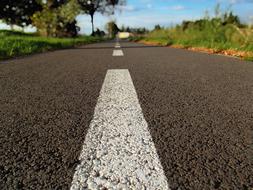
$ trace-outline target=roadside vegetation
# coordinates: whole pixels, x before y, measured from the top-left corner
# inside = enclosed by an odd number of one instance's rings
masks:
[[[105,38],[100,37],[86,36],[81,36],[73,38],[63,38],[43,37],[39,36],[33,33],[27,33],[19,32],[4,30],[0,30],[0,59],[4,59],[23,55],[27,55],[33,53],[45,52],[45,51],[58,49],[67,48],[75,46],[80,45],[91,43],[98,42],[104,39]]]
[[[188,48],[188,49],[204,51],[212,53],[221,53],[229,55],[241,57],[249,60],[253,60],[253,27],[241,23],[238,16],[234,15],[232,12],[228,12],[221,14],[218,6],[215,17],[211,18],[207,15],[202,19],[194,21],[185,21],[181,24],[174,27],[168,28],[163,28],[158,25],[155,28],[155,29],[149,32],[144,35],[139,35],[132,40],[139,41],[149,43],[153,43],[161,45],[172,46],[183,48]]]
[[[105,32],[94,28],[94,15],[98,12],[102,14],[109,15],[114,14],[115,6],[124,4],[126,0],[46,0],[21,0],[17,2],[16,1],[2,0],[0,4],[0,22],[4,23],[10,26],[13,30],[9,31],[5,30],[0,30],[0,59],[4,59],[34,53],[42,52],[50,50],[66,48],[89,43],[97,42],[105,39]],[[91,16],[92,32],[91,36],[79,36],[80,27],[77,24],[76,17],[81,14],[85,14]],[[19,28],[23,30],[28,26],[35,27],[37,32],[28,34],[14,31],[13,28]]]

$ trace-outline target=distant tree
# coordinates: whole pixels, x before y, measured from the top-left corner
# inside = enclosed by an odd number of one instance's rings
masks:
[[[239,18],[236,14],[235,16],[231,10],[230,12],[226,13],[228,12],[224,13],[223,18],[223,25],[229,24],[233,24],[237,26],[241,26],[241,23]]]
[[[122,32],[127,32],[137,34],[144,34],[149,32],[149,30],[144,27],[137,28],[133,28],[122,26],[120,30]]]
[[[131,31],[130,27],[127,27],[125,31],[127,32],[131,32]]]
[[[85,14],[89,14],[91,18],[92,30],[92,35],[94,35],[94,16],[96,12],[99,12],[103,14],[105,13],[109,14],[113,14],[115,6],[119,4],[122,4],[126,1],[124,0],[78,0],[78,2],[80,5],[83,13],[84,12]]]
[[[16,1],[12,0],[1,0],[0,5],[0,19],[1,19],[6,23],[10,25],[17,25],[23,27],[28,25],[32,23],[31,16],[36,12],[41,10],[42,8],[41,4],[36,0],[20,0]]]
[[[116,35],[120,30],[116,24],[115,21],[111,21],[106,24],[106,28],[110,37],[110,38],[114,38]]]
[[[182,23],[182,27],[183,31],[184,31],[189,28],[190,28],[190,26],[194,23],[191,21],[183,21]]]
[[[95,32],[94,31],[94,36],[104,37],[105,36],[105,32],[97,28]]]
[[[155,25],[154,30],[161,30],[162,28],[159,24],[157,25]]]
[[[124,25],[122,25],[122,27],[120,29],[121,32],[126,32],[126,29]]]

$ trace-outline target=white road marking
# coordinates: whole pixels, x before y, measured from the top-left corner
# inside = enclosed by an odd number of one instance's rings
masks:
[[[124,56],[124,54],[122,50],[113,50],[113,56]]]
[[[115,44],[115,48],[121,48],[120,44],[118,42]]]
[[[147,123],[143,115],[131,77],[128,70],[108,70],[95,110],[93,119],[91,122],[81,154],[79,158],[81,163],[77,166],[72,183],[71,190],[92,189],[135,189],[165,190],[169,189],[167,181],[153,142],[149,132]]]

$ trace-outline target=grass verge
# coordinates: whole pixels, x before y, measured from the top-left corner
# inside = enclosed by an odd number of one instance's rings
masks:
[[[134,39],[141,42],[165,46],[169,46],[183,48],[198,51],[204,51],[210,53],[218,53],[238,57],[248,60],[252,60],[253,56],[253,28],[246,26],[241,27],[234,24],[224,24],[221,19],[215,19],[209,20],[203,19],[198,21],[190,22],[186,22],[181,25],[171,28],[163,28],[154,30],[141,37]]]
[[[99,37],[83,36],[78,37],[74,38],[51,38],[35,36],[37,35],[32,33],[31,34],[19,32],[14,31],[0,30],[0,60],[11,58],[19,56],[32,54],[34,53],[47,52],[45,51],[60,49],[72,47],[79,45],[81,45],[98,42],[104,40],[104,39]]]

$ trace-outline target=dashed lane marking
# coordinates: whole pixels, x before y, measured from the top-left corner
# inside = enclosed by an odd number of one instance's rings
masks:
[[[138,189],[165,190],[169,189],[167,181],[148,128],[147,123],[143,115],[136,92],[130,74],[128,70],[108,70],[95,109],[94,116],[87,134],[80,157],[79,156],[80,163],[77,167],[72,182],[71,190],[92,189]]]
[[[113,50],[113,56],[124,56],[124,54],[122,50]]]
[[[120,44],[119,43],[118,41],[115,45],[115,48],[121,48]]]

